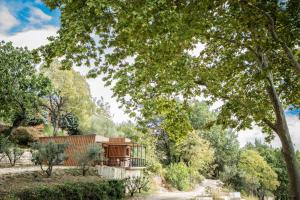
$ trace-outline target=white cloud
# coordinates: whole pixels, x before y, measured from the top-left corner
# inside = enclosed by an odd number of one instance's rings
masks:
[[[20,22],[10,13],[8,8],[2,4],[0,4],[0,33],[4,34],[12,28],[18,25]]]
[[[259,127],[255,126],[253,129],[249,129],[242,131],[239,132],[238,138],[241,146],[243,146],[247,143],[249,142],[253,143],[255,140],[256,139],[260,139],[258,140],[264,141],[264,139],[265,135],[264,135]],[[288,125],[290,132],[291,137],[293,142],[296,149],[300,150],[300,122],[297,116],[294,116],[288,115],[287,118]],[[281,143],[278,137],[276,136],[274,140],[271,143],[272,146],[277,147],[281,147]]]
[[[46,22],[52,19],[52,17],[46,14],[41,10],[35,7],[30,7],[31,13],[30,12],[30,17],[28,19],[31,25],[40,24],[44,22]]]
[[[40,29],[36,29],[28,30],[21,32],[15,33],[17,34],[6,36],[8,35],[1,35],[0,33],[0,37],[2,40],[9,41],[13,42],[14,45],[19,47],[23,47],[27,46],[30,49],[32,49],[40,47],[40,46],[48,43],[47,37],[55,35],[58,29],[57,27],[51,26],[47,26]]]
[[[36,0],[35,2],[38,4],[43,4],[42,0]]]

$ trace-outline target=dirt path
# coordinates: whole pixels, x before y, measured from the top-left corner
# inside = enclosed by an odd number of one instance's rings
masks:
[[[190,200],[195,198],[198,196],[203,196],[207,195],[206,192],[206,188],[210,187],[211,188],[215,190],[220,188],[219,183],[221,182],[217,180],[213,180],[207,179],[200,184],[192,191],[188,192],[183,192],[179,191],[173,192],[159,192],[155,194],[153,194],[147,197],[141,198],[144,200]]]
[[[26,172],[30,172],[39,171],[41,170],[39,166],[17,166],[15,167],[10,167],[4,168],[0,168],[0,177],[1,175],[12,174],[20,174]],[[53,170],[58,169],[67,169],[72,168],[74,167],[59,166],[55,166],[53,169]]]

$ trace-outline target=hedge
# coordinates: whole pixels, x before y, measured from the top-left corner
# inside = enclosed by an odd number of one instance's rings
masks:
[[[123,180],[102,180],[95,182],[88,182],[66,183],[60,185],[44,186],[40,186],[32,188],[27,188],[17,192],[13,193],[9,199],[26,200],[39,200],[43,199],[52,200],[84,200],[88,199],[91,200],[116,200],[124,198],[125,192],[125,185]]]

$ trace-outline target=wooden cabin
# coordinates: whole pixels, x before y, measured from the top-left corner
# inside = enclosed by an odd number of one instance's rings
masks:
[[[104,160],[102,163],[103,165],[119,167],[128,168],[134,168],[145,167],[146,163],[146,150],[144,147],[133,142],[130,139],[122,137],[114,138],[108,138],[103,136],[92,134],[94,135],[81,135],[63,136],[47,137],[43,137],[39,138],[40,142],[45,143],[51,141],[58,143],[68,143],[68,146],[65,152],[68,158],[68,159],[64,161],[63,165],[68,166],[77,166],[76,155],[84,152],[89,145],[94,144],[98,144],[102,146],[104,150]]]
[[[143,167],[145,166],[145,162],[146,154],[145,149],[143,146],[133,143],[130,139],[126,138],[109,138],[108,142],[103,142],[102,145],[104,149],[104,156],[107,160],[103,164],[110,166],[114,166],[127,167],[125,168],[132,167]]]

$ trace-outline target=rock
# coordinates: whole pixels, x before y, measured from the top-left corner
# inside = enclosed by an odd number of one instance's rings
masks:
[[[213,198],[211,197],[196,197],[195,200],[213,200]]]
[[[240,200],[241,199],[241,195],[240,192],[233,192],[229,193],[229,196],[231,200]]]
[[[229,196],[219,196],[217,197],[213,198],[216,200],[231,200]]]

